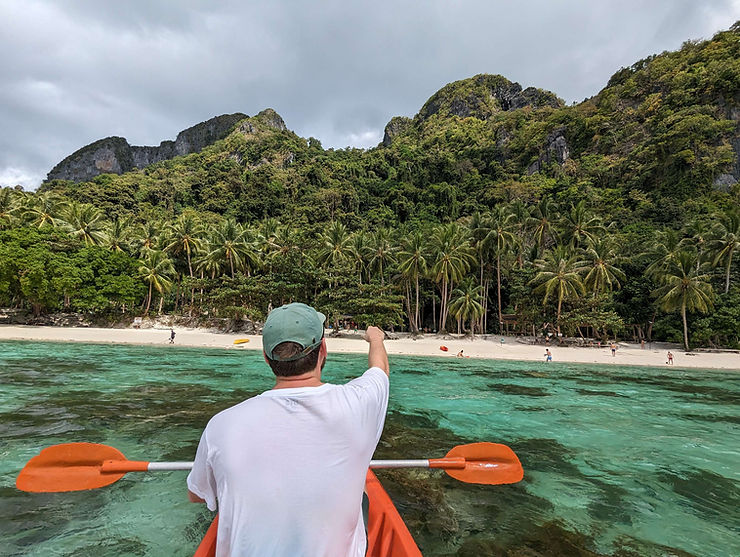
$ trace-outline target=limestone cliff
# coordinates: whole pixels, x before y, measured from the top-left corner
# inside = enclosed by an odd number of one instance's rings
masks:
[[[140,169],[157,162],[197,152],[223,138],[231,131],[238,122],[249,117],[241,112],[214,117],[180,132],[174,141],[162,141],[159,146],[131,146],[124,137],[109,137],[94,142],[80,149],[67,157],[55,166],[48,174],[47,181],[58,179],[80,182],[89,180],[100,174],[107,173],[121,174],[136,169]],[[285,126],[279,115],[270,109],[259,113],[275,127]]]
[[[563,104],[554,93],[532,87],[522,90],[520,83],[512,82],[500,75],[479,74],[473,77],[448,84],[436,93],[426,102],[415,119],[423,121],[436,114],[443,116],[471,117],[486,120],[497,112],[514,110],[526,107],[538,108],[549,106],[556,108]]]

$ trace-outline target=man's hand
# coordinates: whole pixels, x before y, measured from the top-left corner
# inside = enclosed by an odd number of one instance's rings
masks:
[[[383,342],[385,335],[383,331],[379,327],[371,326],[367,328],[365,333],[364,338],[368,343],[373,343],[371,342],[378,341]]]
[[[364,338],[370,345],[369,349],[368,360],[369,367],[379,367],[389,376],[389,364],[387,354],[383,343],[385,334],[380,328],[373,326],[369,326],[366,330]]]

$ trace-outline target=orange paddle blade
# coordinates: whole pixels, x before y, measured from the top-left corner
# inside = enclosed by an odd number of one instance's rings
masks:
[[[512,449],[505,445],[487,442],[481,442],[456,446],[446,454],[445,459],[438,459],[439,464],[435,465],[435,460],[430,460],[430,467],[437,468],[444,468],[448,475],[460,481],[470,483],[494,485],[516,483],[522,480],[524,472],[521,463]],[[464,468],[453,466],[445,466],[444,461],[452,458],[459,459],[464,458],[465,462]]]
[[[102,487],[113,483],[125,475],[125,473],[101,473],[101,466],[104,460],[126,460],[123,454],[115,448],[101,444],[87,443],[69,443],[57,445],[43,449],[40,454],[32,458],[19,474],[15,484],[18,489],[29,492],[57,492],[78,491]]]

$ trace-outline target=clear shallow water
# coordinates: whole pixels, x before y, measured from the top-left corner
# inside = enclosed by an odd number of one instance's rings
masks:
[[[443,456],[454,444],[484,440],[504,443],[515,449],[525,468],[525,481],[513,486],[474,486],[460,483],[440,473],[404,470],[379,474],[426,556],[478,556],[523,552],[527,555],[740,555],[737,527],[740,520],[740,376],[736,372],[400,357],[392,357],[391,405],[377,458],[421,458]],[[14,489],[15,475],[43,447],[62,442],[85,441],[113,444],[132,460],[192,460],[201,430],[213,413],[270,387],[269,370],[255,351],[41,343],[1,342],[0,351],[0,554],[32,556],[99,555],[190,556],[212,516],[203,507],[185,501],[185,473],[129,474],[114,485],[94,491],[62,494],[25,494]],[[366,357],[333,354],[324,372],[328,381],[341,382],[364,371]]]

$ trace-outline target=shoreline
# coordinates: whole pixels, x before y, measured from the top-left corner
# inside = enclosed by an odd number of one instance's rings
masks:
[[[501,336],[489,335],[472,339],[455,335],[439,336],[431,333],[412,339],[407,333],[399,333],[397,339],[386,340],[385,345],[389,356],[397,355],[454,358],[461,349],[469,358],[534,362],[544,362],[544,349],[549,348],[553,355],[553,362],[607,365],[612,364],[651,367],[740,370],[740,351],[686,353],[675,345],[656,342],[642,349],[639,344],[620,342],[615,356],[611,355],[610,346],[594,347],[564,347],[526,344],[517,341],[517,337],[504,337],[504,344],[500,342]],[[154,345],[245,350],[261,350],[261,336],[229,333],[215,333],[205,329],[175,328],[176,336],[174,346],[169,343],[169,327],[139,329],[0,325],[0,340],[71,342],[114,344]],[[345,332],[339,337],[327,336],[327,346],[330,353],[367,353],[367,346],[360,333]],[[666,365],[666,356],[668,349],[674,353],[674,366]],[[245,344],[234,345],[235,339],[250,339]],[[448,346],[448,352],[441,351],[440,346]]]

